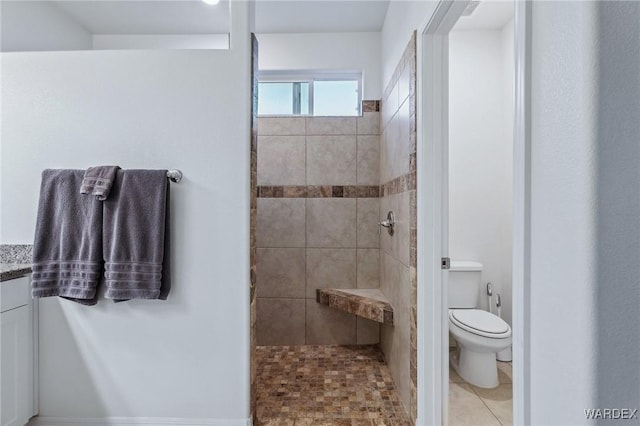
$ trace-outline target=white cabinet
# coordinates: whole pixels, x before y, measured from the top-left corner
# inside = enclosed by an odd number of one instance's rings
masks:
[[[30,389],[31,377],[29,341],[29,310],[26,305],[0,314],[0,319],[2,330],[1,362],[2,374],[1,380],[2,388],[2,408],[2,426],[23,426],[30,417],[29,413]]]
[[[34,307],[30,295],[29,277],[22,277],[0,283],[1,301],[0,320],[1,327],[0,366],[1,396],[0,417],[2,426],[24,426],[37,410],[34,404],[35,389],[34,385],[35,379],[34,367],[36,363],[34,345],[35,338]]]

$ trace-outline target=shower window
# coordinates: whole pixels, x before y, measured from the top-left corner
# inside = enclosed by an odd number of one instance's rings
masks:
[[[258,115],[297,115],[320,116],[355,116],[360,115],[362,77],[360,73],[322,73],[286,74],[279,72],[262,72],[259,77],[258,96]]]
[[[310,84],[307,82],[260,82],[258,91],[259,93],[258,98],[259,102],[258,107],[259,114],[264,115],[309,115],[309,92]]]

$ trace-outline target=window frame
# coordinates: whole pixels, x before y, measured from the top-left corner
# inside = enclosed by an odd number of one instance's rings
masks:
[[[357,108],[355,116],[362,115],[362,71],[300,71],[264,70],[258,72],[258,84],[263,83],[292,83],[292,108],[293,114],[262,114],[258,113],[259,116],[277,116],[282,117],[291,116],[314,117],[314,82],[319,81],[353,81],[357,82]],[[309,87],[308,114],[302,114],[301,93],[301,83],[308,83]]]

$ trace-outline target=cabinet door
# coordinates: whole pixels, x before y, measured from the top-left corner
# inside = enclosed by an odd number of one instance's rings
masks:
[[[1,335],[1,347],[0,370],[2,390],[1,397],[1,426],[22,426],[27,423],[30,416],[29,409],[31,396],[29,392],[32,378],[31,371],[32,356],[29,343],[31,332],[29,328],[30,320],[30,309],[26,306],[0,313]]]
[[[32,401],[32,405],[30,411],[30,418],[39,414],[39,336],[39,299],[34,299],[30,302],[32,323],[31,325],[32,335],[30,339],[31,347],[30,351],[33,357],[32,362],[33,369],[32,372],[32,386],[30,390],[33,396]]]

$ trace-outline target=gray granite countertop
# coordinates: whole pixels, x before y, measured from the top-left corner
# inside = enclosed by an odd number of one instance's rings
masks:
[[[32,270],[32,265],[29,263],[0,263],[0,282],[2,282],[29,274]]]

